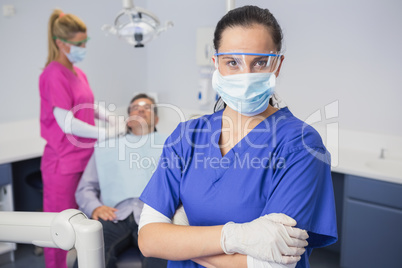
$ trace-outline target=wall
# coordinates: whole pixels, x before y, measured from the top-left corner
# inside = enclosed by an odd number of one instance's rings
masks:
[[[21,0],[0,0],[1,12],[3,5],[15,5],[16,13],[15,17],[5,17],[0,14],[0,90],[1,94],[0,101],[0,123],[39,118],[39,98],[38,79],[47,57],[47,25],[49,16],[54,8],[60,8],[66,13],[71,13],[77,15],[86,23],[91,40],[87,44],[88,52],[87,57],[82,63],[76,64],[86,73],[97,101],[104,101],[120,106],[126,106],[135,92],[146,90],[147,79],[140,79],[146,75],[146,49],[135,49],[114,36],[106,36],[100,27],[105,24],[113,24],[115,17],[122,8],[122,1],[98,0],[90,0],[86,1],[74,0],[65,1],[59,0],[43,0],[39,1]],[[146,0],[135,0],[138,5],[145,7]]]
[[[331,120],[337,120],[342,128],[402,136],[402,125],[398,115],[402,114],[402,106],[399,102],[402,98],[402,77],[399,73],[402,68],[402,37],[399,33],[402,25],[401,1],[355,0],[351,1],[345,0],[331,1],[309,0],[298,1],[288,0],[236,0],[236,7],[248,4],[269,8],[277,18],[284,31],[285,61],[279,78],[277,90],[280,95],[299,118],[306,120],[317,110],[324,112],[324,106],[339,100],[339,117]],[[208,0],[198,1],[176,0],[172,1],[148,1],[148,8],[160,16],[161,21],[169,19],[174,20],[175,27],[149,46],[152,52],[148,54],[148,89],[160,92],[160,99],[178,105],[189,108],[197,107],[198,68],[195,63],[196,31],[197,27],[214,26],[226,11],[225,1]]]
[[[269,8],[281,23],[285,37],[285,61],[278,82],[277,90],[296,116],[304,120],[309,119],[310,115],[335,101],[339,101],[339,117],[335,119],[342,128],[393,135],[402,136],[402,125],[398,115],[402,113],[402,105],[398,104],[402,97],[402,77],[399,73],[402,68],[402,37],[399,33],[402,25],[401,1],[356,0],[350,1],[345,0],[331,1],[309,0],[298,1],[286,0],[237,0],[235,5],[253,4]],[[1,48],[0,53],[0,91],[2,95],[0,109],[0,123],[28,118],[38,117],[39,105],[37,80],[46,57],[46,30],[47,20],[52,8],[58,6],[69,12],[78,14],[88,25],[90,38],[88,58],[80,65],[87,74],[97,99],[124,105],[132,94],[143,89],[159,93],[159,101],[187,108],[197,108],[198,68],[195,63],[196,31],[197,27],[214,26],[226,11],[225,0],[209,0],[197,1],[175,0],[168,1],[154,0],[135,0],[135,4],[149,10],[158,15],[161,21],[172,20],[175,25],[143,49],[134,49],[112,36],[105,37],[99,28],[106,23],[112,23],[114,17],[121,8],[121,0],[84,1],[72,0],[68,1],[54,0],[32,1],[22,0],[1,0],[1,5],[12,4],[16,6],[17,16],[10,18],[0,17]]]

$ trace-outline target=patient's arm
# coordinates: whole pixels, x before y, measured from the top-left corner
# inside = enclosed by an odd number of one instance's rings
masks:
[[[102,206],[103,204],[100,199],[100,188],[96,166],[95,158],[93,154],[89,160],[78,185],[75,194],[76,201],[78,205],[80,210],[85,213],[89,217],[91,217],[93,213],[96,208]]]

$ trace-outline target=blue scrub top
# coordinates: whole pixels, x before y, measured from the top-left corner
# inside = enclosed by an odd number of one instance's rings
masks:
[[[248,222],[268,213],[283,213],[295,219],[299,228],[307,230],[309,234],[308,247],[296,267],[309,267],[308,259],[313,248],[327,246],[337,241],[337,232],[334,197],[330,167],[330,155],[323,144],[320,136],[315,129],[298,119],[287,108],[283,108],[264,120],[250,132],[223,157],[219,147],[219,140],[222,129],[222,110],[196,119],[181,123],[166,141],[157,169],[140,197],[142,201],[171,219],[178,206],[182,203],[191,226],[203,226],[222,225],[230,221],[238,223]],[[190,261],[170,261],[168,267],[203,267]]]

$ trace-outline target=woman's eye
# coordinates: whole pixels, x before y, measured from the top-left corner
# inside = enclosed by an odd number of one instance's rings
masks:
[[[237,64],[237,62],[235,61],[229,61],[227,64],[232,67],[235,67]]]
[[[257,61],[256,64],[256,66],[260,67],[264,67],[267,66],[267,61],[263,60],[259,61]]]

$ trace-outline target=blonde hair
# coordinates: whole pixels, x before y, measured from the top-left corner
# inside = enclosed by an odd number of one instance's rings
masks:
[[[67,40],[74,37],[75,34],[79,32],[86,32],[87,29],[86,26],[82,20],[76,16],[71,14],[65,14],[59,9],[55,9],[51,15],[49,20],[48,27],[48,56],[47,61],[45,67],[51,62],[55,60],[59,55],[59,50],[56,44],[55,37]]]

